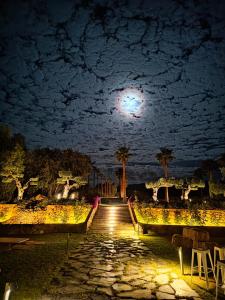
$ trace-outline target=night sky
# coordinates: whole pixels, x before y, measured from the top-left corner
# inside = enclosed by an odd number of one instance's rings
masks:
[[[20,132],[26,137],[28,148],[46,147],[73,148],[89,155],[100,169],[105,170],[118,166],[114,156],[115,149],[124,145],[129,146],[132,154],[128,167],[130,181],[149,180],[151,171],[162,174],[154,155],[164,146],[173,149],[176,159],[171,165],[171,175],[178,176],[190,174],[199,164],[201,159],[216,158],[225,150],[225,0],[190,0],[88,1],[55,1],[11,1],[0,1],[0,120],[10,126],[15,133]]]

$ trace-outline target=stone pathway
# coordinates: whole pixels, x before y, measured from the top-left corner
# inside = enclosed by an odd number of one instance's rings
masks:
[[[199,295],[187,285],[185,281],[178,277],[179,275],[172,273],[166,261],[152,253],[141,240],[134,236],[132,237],[115,236],[107,234],[102,235],[98,234],[87,234],[85,241],[80,243],[76,250],[71,251],[68,260],[61,269],[57,277],[53,278],[47,294],[43,295],[42,300],[64,300],[68,299],[85,300],[113,300],[122,299],[126,300],[137,299],[200,299]]]

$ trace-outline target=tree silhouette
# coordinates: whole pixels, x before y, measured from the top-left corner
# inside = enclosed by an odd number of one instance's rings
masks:
[[[128,148],[124,146],[119,148],[118,149],[115,153],[115,155],[118,161],[120,161],[122,164],[122,176],[120,188],[120,194],[123,201],[126,201],[126,188],[127,184],[126,171],[126,165],[128,160],[131,155],[129,152],[129,148]]]
[[[219,158],[217,161],[217,163],[221,172],[223,179],[224,181],[225,177],[225,153],[223,153]]]
[[[161,148],[160,149],[161,152],[160,152],[156,154],[156,158],[159,162],[161,166],[162,166],[164,171],[164,175],[167,180],[168,176],[168,168],[169,162],[173,160],[174,158],[174,156],[172,154],[172,150],[165,147]],[[165,187],[165,198],[168,203],[169,201],[168,187]]]

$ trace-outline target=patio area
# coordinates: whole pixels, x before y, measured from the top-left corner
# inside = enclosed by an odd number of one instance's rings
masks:
[[[14,282],[15,288],[12,293],[10,299],[40,299],[44,300],[51,299],[96,299],[100,300],[121,299],[215,299],[215,283],[210,279],[209,291],[206,290],[205,281],[194,276],[192,284],[190,278],[190,258],[188,254],[184,256],[185,277],[181,275],[180,270],[178,256],[175,248],[171,246],[170,238],[153,234],[138,236],[133,232],[129,234],[121,232],[115,235],[111,234],[90,234],[84,235],[72,234],[69,243],[69,252],[67,252],[67,234],[58,234],[35,236],[31,239],[40,243],[35,245],[30,244],[26,247],[14,249],[10,251],[1,251],[1,257],[0,262],[2,270],[1,283],[3,293],[3,282]]]

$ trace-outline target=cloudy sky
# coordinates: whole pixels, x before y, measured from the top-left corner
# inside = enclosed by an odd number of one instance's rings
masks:
[[[225,151],[225,2],[221,0],[158,0],[76,1],[64,0],[16,1],[0,1],[0,120],[10,126],[14,132],[24,133],[29,148],[44,147],[71,147],[89,155],[99,168],[106,170],[118,165],[113,154],[119,146],[128,145],[132,154],[128,167],[130,179],[137,181],[148,180],[152,171],[160,173],[155,157],[160,147],[166,146],[173,149],[176,159],[171,165],[171,175],[179,176],[189,174],[198,166],[201,159],[215,158]]]

